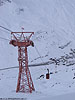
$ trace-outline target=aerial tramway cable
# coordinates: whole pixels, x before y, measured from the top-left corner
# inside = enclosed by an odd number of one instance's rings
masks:
[[[35,47],[36,51],[38,54],[43,64],[43,59],[42,59],[40,54],[37,48],[36,49],[36,45]]]
[[[38,54],[42,62],[43,63],[44,63],[43,58],[42,60],[41,55],[35,45],[36,52],[38,53]],[[46,67],[46,66],[45,65],[45,67]]]
[[[32,67],[38,67],[39,66],[50,65],[46,63],[44,64],[35,64],[29,65],[27,66],[31,68]],[[5,70],[12,69],[19,68],[19,66],[15,66],[13,67],[8,67],[0,69],[1,72],[1,70]]]
[[[10,32],[14,32],[13,31],[5,27],[0,25],[0,29],[1,28]],[[9,39],[6,39],[2,37],[0,37],[0,39],[2,39],[10,41]],[[18,33],[17,35],[19,35]],[[10,34],[10,33],[9,32],[9,34]]]
[[[0,39],[8,41],[9,41],[11,40],[1,37],[0,38]]]
[[[10,32],[12,32],[10,29],[6,28],[5,27],[0,25],[0,28],[2,28]]]
[[[14,32],[13,31],[5,27],[0,25],[0,28],[2,28],[10,32]],[[21,36],[19,34],[16,35]],[[9,34],[10,34],[10,33],[9,32]]]
[[[0,29],[1,28],[10,32],[13,32],[11,30],[5,27],[0,25]],[[0,38],[0,39],[7,40],[5,41],[9,41],[11,40],[1,37]]]

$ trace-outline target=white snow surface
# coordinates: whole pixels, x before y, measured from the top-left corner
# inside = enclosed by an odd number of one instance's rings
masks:
[[[34,31],[34,34],[32,38],[31,38],[34,42],[35,46],[34,48],[30,47],[28,48],[29,64],[36,64],[50,61],[50,58],[59,58],[64,55],[69,54],[71,49],[75,49],[75,4],[75,0],[11,0],[11,3],[6,0],[5,0],[3,4],[0,7],[0,26],[3,26],[13,31],[22,31],[21,27],[24,27],[24,31]],[[16,90],[17,81],[18,77],[18,68],[14,69],[2,70],[0,70],[0,98],[25,98],[25,100],[71,100],[75,100],[75,79],[73,79],[75,71],[75,65],[69,66],[64,65],[60,64],[56,69],[56,65],[54,63],[52,64],[35,67],[31,67],[30,70],[34,85],[36,91],[31,93],[33,94],[17,93],[15,92]],[[0,29],[0,69],[6,68],[9,67],[18,66],[18,59],[17,61],[18,56],[18,52],[17,47],[12,47],[14,46],[10,45],[8,40],[4,40],[3,38],[11,40],[11,33],[1,28]],[[41,74],[46,75],[47,71],[47,68],[49,68],[51,73],[52,72],[54,73],[50,75],[50,79],[48,81],[45,77],[38,80],[38,76],[39,78]],[[42,59],[42,61],[40,58],[36,50],[36,48],[37,48],[39,52]],[[75,62],[75,58],[74,58],[70,60],[72,61],[70,62]],[[54,72],[57,70],[57,73]]]

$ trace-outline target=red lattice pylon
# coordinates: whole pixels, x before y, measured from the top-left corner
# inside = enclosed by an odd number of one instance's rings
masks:
[[[11,38],[10,44],[12,44],[14,46],[18,46],[18,54],[19,68],[19,73],[17,87],[16,92],[25,92],[25,93],[29,92],[30,93],[35,90],[34,87],[30,72],[28,66],[28,62],[27,47],[29,46],[33,46],[34,48],[34,44],[30,39],[30,37],[33,36],[31,35],[35,33],[33,32],[12,32],[11,34],[12,36],[12,40]],[[25,35],[25,33],[31,33],[27,38]]]

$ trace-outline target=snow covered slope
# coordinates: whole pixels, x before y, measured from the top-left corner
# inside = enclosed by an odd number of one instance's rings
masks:
[[[44,74],[46,74],[46,68],[48,68],[53,71],[55,70],[56,60],[58,64],[58,68],[57,69],[59,70],[59,66],[60,66],[60,70],[62,70],[62,64],[64,69],[65,70],[66,70],[67,66],[75,64],[75,44],[74,46],[75,40],[75,0],[2,0],[4,1],[0,6],[0,26],[3,26],[13,31],[22,31],[22,29],[20,28],[24,27],[24,31],[34,31],[35,33],[32,39],[34,42],[35,46],[34,48],[30,47],[28,48],[29,60],[29,64],[34,64],[46,62],[49,64],[53,63],[53,65],[45,66],[43,68],[41,67],[30,69],[31,70],[34,81],[36,89],[36,90],[40,92],[38,94],[47,92],[48,94],[52,95],[53,92],[55,94],[53,95],[59,94],[67,93],[67,91],[75,92],[74,91],[74,84],[75,84],[74,80],[72,80],[74,72],[74,70],[70,72],[71,71],[68,72],[67,76],[68,77],[68,75],[71,75],[69,80],[69,77],[67,80],[67,82],[64,78],[61,80],[62,77],[66,77],[64,75],[66,75],[66,71],[65,72],[63,71],[57,71],[59,72],[55,78],[55,74],[53,75],[53,79],[48,81],[43,79],[44,80],[39,81],[35,80],[43,73]],[[9,45],[9,41],[11,39],[11,33],[1,28],[0,29],[0,69],[3,68],[14,66],[18,66],[18,62],[17,59],[18,55],[17,48],[13,47],[14,46]],[[13,94],[14,96],[16,96],[15,91],[14,93],[15,89],[14,86],[16,87],[16,85],[11,85],[11,81],[14,84],[16,83],[17,77],[16,75],[18,74],[17,70],[13,70],[11,76],[11,71],[8,70],[7,72],[2,72],[0,75],[2,81],[1,81],[0,89],[3,89],[1,96],[3,96],[4,91],[8,89],[7,95],[5,92],[5,97],[8,96],[9,98],[9,93],[10,91],[11,98]],[[5,79],[4,77],[5,75],[3,76],[3,81],[2,78],[3,73],[8,73],[9,71],[9,73]],[[72,85],[73,82],[73,87],[70,89],[68,89],[70,83]],[[6,88],[4,88],[3,87],[5,83],[5,81],[7,81],[6,86]],[[54,84],[56,85],[55,88],[54,89],[51,87],[52,85],[54,88]],[[8,39],[10,39],[8,40],[4,40],[3,38]],[[58,88],[59,88],[58,93],[56,93]],[[72,68],[67,70],[71,70],[74,68],[70,67]],[[39,50],[40,55],[37,53]],[[61,82],[62,85],[60,87],[60,82]],[[35,94],[38,96],[36,93],[31,94],[33,95]],[[33,74],[35,71],[35,77]],[[8,85],[8,81],[10,79],[9,83]],[[64,87],[64,92],[62,92],[63,90]],[[63,76],[60,77],[60,74],[61,75]],[[9,89],[10,89],[12,90],[9,91]],[[41,98],[43,94],[44,95],[43,93],[41,96]],[[40,59],[41,57],[42,59],[42,60]],[[59,82],[58,82],[56,81],[61,81]],[[49,90],[50,88],[51,92]],[[19,94],[17,97],[19,96],[20,98]],[[34,56],[33,54],[34,51]],[[63,75],[64,72],[65,74]],[[68,83],[68,88],[67,86]],[[50,87],[47,86],[49,86],[50,84]],[[38,85],[39,83],[39,87]],[[43,83],[43,87],[42,85]]]
[[[74,17],[75,13],[74,12],[75,8],[74,7],[75,1],[73,0],[54,0],[56,1],[50,0],[35,0],[37,1],[31,0],[12,0],[12,2],[6,2],[2,5],[4,6],[0,6],[0,13],[1,11],[0,20],[0,25],[4,26],[12,30],[13,31],[22,31],[21,28],[22,27],[24,27],[25,31],[34,31],[35,33],[34,38],[33,36],[34,43],[35,41],[35,45],[39,50],[39,51],[41,54],[41,56],[44,56],[49,55],[46,58],[48,61],[50,57],[58,57],[64,54],[64,52],[69,52],[71,47],[75,48],[74,47],[74,43],[75,33],[74,35],[75,27],[74,29],[75,24]],[[9,53],[7,56],[9,56],[11,55],[12,59],[13,63],[11,65],[11,60],[9,64],[9,65],[6,63],[5,64],[4,66],[6,66],[18,65],[18,64],[13,61],[17,60],[14,58],[14,52],[12,55],[10,54],[11,53],[11,48],[13,48],[12,51],[16,52],[16,56],[17,54],[17,53],[14,48],[8,45],[7,44],[4,40],[4,43],[6,43],[2,49],[3,54],[3,58],[1,58],[2,60],[0,66],[4,64],[2,63],[3,59],[6,59],[6,62],[7,62],[8,59],[5,58],[7,53],[5,55],[4,47],[5,49],[6,47],[6,51],[9,51]],[[0,28],[1,33],[0,36],[3,37],[10,38],[10,33]],[[32,58],[32,60],[38,57],[38,54],[35,54]],[[30,58],[32,53],[32,51],[30,49]],[[37,52],[31,48],[35,53]],[[63,51],[61,48],[58,47],[63,47]],[[8,49],[8,46],[9,46],[10,49]],[[2,42],[3,43],[3,40],[1,40]],[[39,48],[40,45],[40,50]],[[43,49],[43,53],[42,51]],[[10,59],[10,57],[8,58]],[[66,45],[67,44],[69,45]]]

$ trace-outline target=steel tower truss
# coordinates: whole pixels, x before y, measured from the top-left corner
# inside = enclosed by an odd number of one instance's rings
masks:
[[[25,92],[25,93],[29,92],[30,93],[35,90],[34,87],[30,72],[28,66],[28,62],[27,47],[29,46],[33,46],[34,48],[34,44],[33,41],[30,40],[31,36],[35,33],[33,32],[11,32],[11,39],[10,44],[12,44],[14,46],[18,46],[18,54],[19,68],[19,72],[17,86],[16,92]],[[26,33],[28,33],[28,36],[26,36]]]

